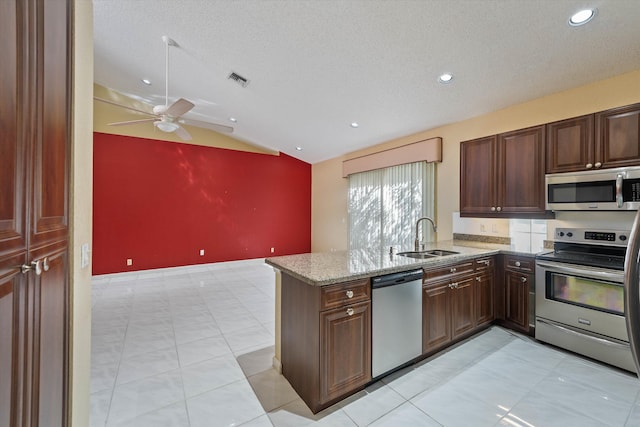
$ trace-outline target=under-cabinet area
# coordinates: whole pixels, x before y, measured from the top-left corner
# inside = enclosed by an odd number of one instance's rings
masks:
[[[280,359],[283,375],[309,407],[315,413],[360,390],[370,383],[385,375],[372,374],[372,351],[378,325],[372,321],[376,308],[375,295],[372,296],[372,280],[379,271],[353,280],[343,280],[336,283],[320,284],[284,268],[274,258],[266,261],[281,271],[281,348]],[[443,256],[436,260],[406,262],[406,267],[396,266],[395,272],[422,272],[422,293],[422,300],[421,343],[422,351],[404,362],[398,362],[397,368],[419,361],[483,330],[495,321],[506,327],[529,334],[529,300],[528,283],[532,281],[534,258],[529,256],[518,256],[485,250],[473,255]],[[395,371],[386,367],[385,374]],[[406,333],[400,327],[397,334]]]

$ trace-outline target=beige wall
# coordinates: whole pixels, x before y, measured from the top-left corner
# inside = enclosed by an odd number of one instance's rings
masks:
[[[462,141],[568,118],[629,104],[640,102],[640,70],[520,104],[481,116],[415,134],[313,165],[312,170],[312,252],[324,252],[334,250],[343,250],[347,248],[347,180],[341,177],[341,164],[343,160],[429,138],[443,137],[443,162],[437,165],[437,206],[438,240],[446,240],[452,238],[452,212],[459,210],[459,146]]]
[[[91,266],[82,269],[80,265],[80,249],[82,244],[87,243],[91,244],[92,234],[92,184],[93,128],[92,107],[93,79],[93,5],[91,0],[74,0],[75,13],[74,22],[74,48],[73,121],[70,204],[71,212],[70,228],[71,314],[72,331],[71,336],[71,356],[70,409],[71,425],[75,427],[85,427],[89,425],[91,314]]]

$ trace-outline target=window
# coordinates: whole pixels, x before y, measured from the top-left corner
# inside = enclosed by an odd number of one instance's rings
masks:
[[[416,222],[420,217],[427,216],[434,217],[435,163],[417,162],[349,175],[349,249],[375,248],[398,246],[404,249],[413,248]],[[428,223],[423,223],[421,232],[422,240],[432,241],[432,229]]]

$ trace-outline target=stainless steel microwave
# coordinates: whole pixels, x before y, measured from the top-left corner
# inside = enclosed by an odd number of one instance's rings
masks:
[[[546,209],[555,211],[622,210],[638,210],[640,206],[640,167],[629,167],[625,168],[607,169],[569,173],[547,174],[545,178],[546,186]]]

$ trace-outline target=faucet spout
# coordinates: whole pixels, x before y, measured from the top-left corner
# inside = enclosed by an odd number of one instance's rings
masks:
[[[421,248],[422,242],[420,241],[419,232],[419,227],[420,223],[424,220],[430,221],[433,231],[437,233],[437,226],[432,218],[428,217],[422,217],[416,221],[416,230],[414,246],[415,251],[420,251],[420,246]]]

